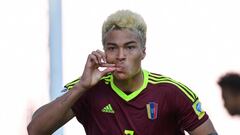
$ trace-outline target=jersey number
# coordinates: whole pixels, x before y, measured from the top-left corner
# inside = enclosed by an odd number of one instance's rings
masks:
[[[124,133],[126,135],[134,135],[134,131],[130,130],[125,130]]]

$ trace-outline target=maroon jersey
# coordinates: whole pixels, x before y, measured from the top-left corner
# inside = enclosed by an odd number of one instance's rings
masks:
[[[102,77],[101,81],[85,93],[74,105],[72,109],[78,120],[84,127],[87,135],[184,135],[184,130],[191,131],[200,125],[208,119],[207,113],[201,109],[201,105],[197,97],[188,87],[168,77],[153,73],[143,70],[144,74],[144,83],[139,89],[130,94],[126,94],[122,91],[114,84],[112,74]],[[64,86],[68,89],[71,89],[79,80],[76,80]]]

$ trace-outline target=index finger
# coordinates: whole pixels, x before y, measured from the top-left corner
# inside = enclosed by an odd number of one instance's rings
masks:
[[[103,58],[104,63],[106,63],[106,56],[104,52],[100,50],[96,50],[101,56],[102,60]]]
[[[115,64],[106,63],[103,63],[99,64],[99,67],[115,67]]]

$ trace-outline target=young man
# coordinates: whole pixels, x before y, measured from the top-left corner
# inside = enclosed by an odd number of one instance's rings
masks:
[[[207,114],[201,109],[201,105],[197,96],[186,86],[168,77],[158,74],[152,73],[142,69],[141,62],[144,58],[146,54],[145,50],[146,36],[146,24],[141,16],[128,10],[120,10],[110,16],[104,23],[102,29],[102,40],[104,52],[97,50],[89,54],[82,76],[78,79],[69,83],[65,86],[68,92],[54,101],[42,107],[34,114],[31,122],[28,127],[28,131],[30,135],[37,135],[50,134],[63,125],[75,116],[84,127],[87,135],[184,135],[184,130],[188,132],[192,135],[217,135],[217,134]],[[105,70],[99,70],[99,67],[105,67]]]
[[[228,111],[230,115],[240,115],[240,75],[236,73],[227,73],[219,79],[218,84],[221,88],[222,92],[222,97],[224,101],[224,105],[227,110]]]

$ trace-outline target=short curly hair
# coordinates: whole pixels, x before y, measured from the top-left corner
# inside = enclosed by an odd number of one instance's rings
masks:
[[[218,81],[218,85],[222,88],[222,90],[228,90],[234,93],[236,93],[240,94],[240,75],[236,73],[230,72],[228,73],[227,73],[221,77]],[[225,88],[230,88],[228,89],[224,89]]]
[[[140,38],[142,47],[145,47],[146,41],[146,35],[147,27],[145,22],[141,15],[140,15],[129,10],[120,10],[110,15],[104,23],[103,22],[102,29],[102,43],[104,46],[105,42],[106,34],[111,31],[114,30],[128,29],[132,31],[137,33],[138,37]]]

